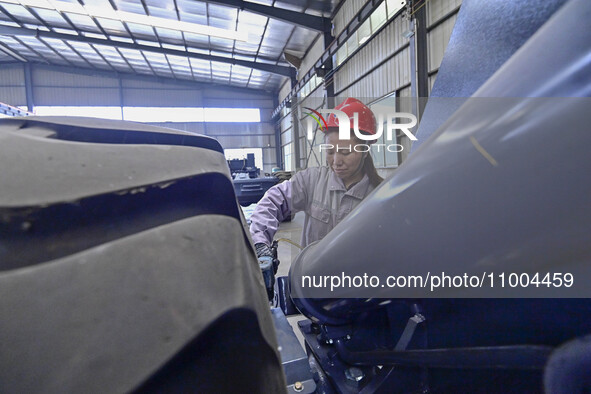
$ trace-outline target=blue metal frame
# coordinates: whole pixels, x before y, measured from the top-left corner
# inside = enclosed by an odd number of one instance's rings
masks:
[[[18,35],[34,36],[39,39],[46,38],[60,39],[66,41],[74,41],[101,45],[118,48],[124,48],[157,53],[205,60],[238,65],[288,77],[295,76],[296,72],[295,68],[287,66],[282,66],[242,60],[220,56],[200,54],[192,52],[171,49],[118,41],[114,41],[88,37],[57,33],[49,31],[36,30],[17,27],[5,26],[0,26],[0,34],[20,36]]]
[[[332,23],[330,18],[326,18],[307,14],[302,12],[297,12],[270,6],[238,0],[217,0],[213,1],[207,1],[210,3],[219,4],[232,7],[251,12],[273,19],[279,20],[302,27],[320,32],[326,32],[330,31]]]

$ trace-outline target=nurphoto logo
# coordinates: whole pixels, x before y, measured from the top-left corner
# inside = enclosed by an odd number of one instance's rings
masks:
[[[328,124],[323,114],[334,115],[339,128],[339,140],[351,140],[351,129],[356,138],[361,141],[368,141],[368,143],[356,144],[346,148],[359,152],[368,152],[370,149],[370,145],[375,147],[379,153],[382,148],[390,152],[399,152],[403,150],[403,146],[397,143],[395,131],[399,130],[403,133],[412,141],[418,140],[410,130],[417,125],[417,120],[416,116],[410,113],[399,112],[387,113],[378,113],[377,127],[375,135],[365,134],[359,130],[359,113],[355,112],[351,119],[345,112],[334,109],[323,109],[315,110],[308,107],[304,107],[307,111],[306,116],[309,117],[306,126],[308,140],[313,141],[314,137],[315,122],[321,131],[325,132],[328,127]],[[331,144],[324,143],[319,145],[320,151],[336,148]],[[372,141],[379,139],[385,131],[385,143],[372,144]],[[336,149],[345,149],[337,146]]]

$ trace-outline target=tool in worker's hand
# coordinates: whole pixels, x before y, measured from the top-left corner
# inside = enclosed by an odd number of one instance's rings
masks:
[[[274,287],[275,281],[275,276],[280,262],[277,258],[277,253],[278,241],[273,241],[271,247],[267,246],[266,244],[258,243],[255,246],[266,289],[269,301],[272,301],[275,297]]]

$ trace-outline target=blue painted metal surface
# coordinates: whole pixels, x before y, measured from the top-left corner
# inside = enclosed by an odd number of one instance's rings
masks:
[[[507,2],[495,1],[464,0],[462,4],[451,36],[417,132],[418,141],[413,142],[411,153],[415,151],[433,135],[441,125],[501,67],[548,19],[567,0],[520,0]]]

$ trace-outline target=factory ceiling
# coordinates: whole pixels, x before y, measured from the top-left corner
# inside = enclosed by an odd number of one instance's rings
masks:
[[[296,69],[285,60],[284,53],[301,57],[324,32],[330,31],[330,18],[339,0],[296,0],[286,1],[264,0],[251,1],[233,0],[202,1],[182,0],[0,0],[0,63],[19,62],[47,64],[78,68],[218,84],[277,92],[283,78],[295,76]]]

